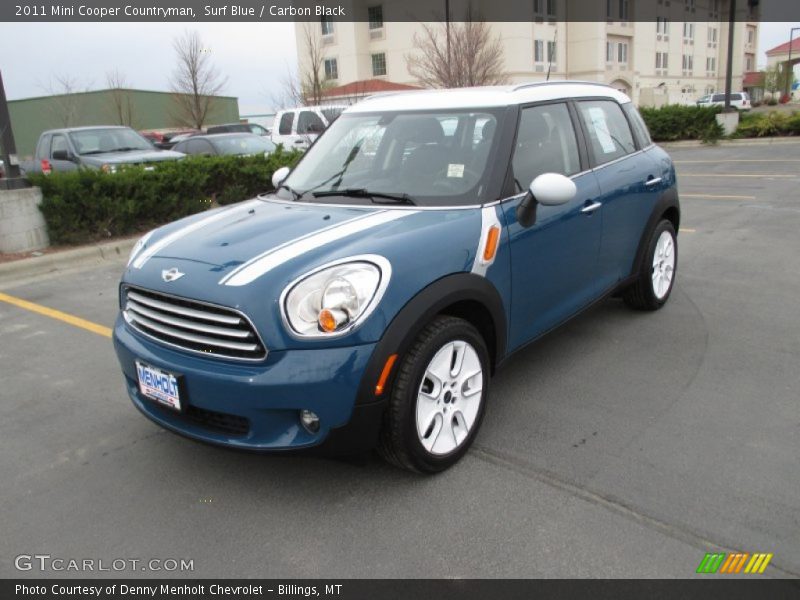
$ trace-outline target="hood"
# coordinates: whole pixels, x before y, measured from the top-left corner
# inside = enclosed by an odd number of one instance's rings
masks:
[[[101,154],[95,154],[88,156],[82,156],[81,160],[84,164],[91,165],[116,164],[131,164],[157,162],[168,160],[177,160],[186,156],[182,153],[166,150],[160,150],[155,149],[148,150],[121,152],[113,152]]]
[[[123,278],[124,282],[169,294],[236,308],[248,314],[273,350],[297,344],[282,334],[279,298],[285,287],[311,270],[335,260],[366,255],[380,255],[391,264],[390,289],[381,305],[372,320],[380,321],[400,308],[411,297],[431,282],[445,275],[471,269],[481,233],[481,210],[430,210],[367,205],[352,207],[267,200],[250,201],[193,216],[155,231],[133,258]],[[356,333],[357,343],[364,343],[381,333],[382,325],[370,331],[366,327]],[[175,268],[183,275],[167,283],[162,274]]]

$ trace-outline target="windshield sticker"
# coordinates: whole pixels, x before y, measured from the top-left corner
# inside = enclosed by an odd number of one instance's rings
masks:
[[[449,178],[463,178],[465,165],[463,164],[448,164],[447,177]]]
[[[593,127],[595,131],[604,153],[608,154],[616,152],[616,147],[608,127],[603,109],[598,107],[590,107],[589,113]]]

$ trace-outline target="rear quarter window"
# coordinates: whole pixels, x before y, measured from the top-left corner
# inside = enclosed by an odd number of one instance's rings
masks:
[[[633,132],[639,147],[643,148],[650,145],[652,142],[648,129],[638,110],[634,107],[632,103],[625,103],[622,107],[630,123]]]

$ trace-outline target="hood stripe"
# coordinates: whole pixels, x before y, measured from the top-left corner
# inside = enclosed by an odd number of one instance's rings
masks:
[[[381,210],[312,233],[277,247],[245,263],[220,280],[220,284],[230,286],[243,286],[248,284],[278,266],[316,248],[375,227],[403,218],[416,213],[412,211]]]
[[[177,230],[162,238],[151,246],[144,248],[132,263],[132,268],[141,269],[148,260],[157,253],[176,241],[191,233],[219,220],[230,217],[232,212],[237,211],[247,211],[251,206],[262,203],[258,200],[252,200],[243,204],[223,209],[202,219],[196,221],[182,228]]]

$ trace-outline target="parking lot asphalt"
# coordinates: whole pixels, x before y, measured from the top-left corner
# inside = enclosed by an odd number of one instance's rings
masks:
[[[617,299],[606,300],[514,357],[496,376],[484,424],[472,451],[454,468],[433,478],[403,473],[372,457],[366,464],[326,459],[248,455],[200,445],[164,431],[144,419],[130,404],[108,336],[0,300],[0,577],[85,576],[92,573],[16,571],[13,557],[27,553],[79,559],[184,558],[194,560],[194,572],[122,572],[97,575],[219,577],[692,577],[706,551],[766,552],[775,554],[763,577],[800,577],[800,319],[797,315],[800,295],[800,143],[763,146],[684,148],[671,150],[679,175],[682,210],[677,283],[669,303],[659,313],[632,313]],[[43,278],[0,291],[110,328],[116,315],[120,262],[76,273]]]

